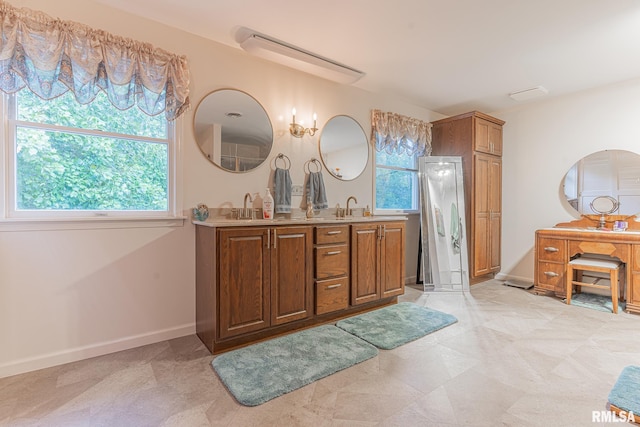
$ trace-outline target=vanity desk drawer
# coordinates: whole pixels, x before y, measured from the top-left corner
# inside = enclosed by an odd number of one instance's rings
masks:
[[[536,287],[550,291],[563,292],[565,284],[564,282],[565,264],[542,262],[538,262],[537,269],[537,282]]]
[[[547,238],[539,237],[537,247],[537,259],[540,261],[547,261],[565,263],[566,261],[566,241],[561,239]]]

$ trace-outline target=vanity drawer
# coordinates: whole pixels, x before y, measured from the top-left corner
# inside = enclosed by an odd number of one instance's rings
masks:
[[[341,245],[335,245],[319,247],[315,248],[315,266],[316,270],[315,279],[325,279],[327,278],[348,275],[349,271],[349,246],[345,244]]]
[[[566,262],[565,256],[566,252],[566,241],[562,239],[546,238],[539,237],[537,244],[537,259],[540,261],[552,261],[564,263]]]
[[[338,226],[315,226],[315,244],[324,244],[345,243],[348,241],[349,233],[349,225],[342,225]]]
[[[565,284],[564,283],[565,265],[561,264],[544,262],[538,262],[537,277],[537,286],[546,290],[557,291],[564,289]]]
[[[349,280],[347,276],[342,278],[320,281],[316,281],[316,314],[318,315],[344,309],[348,308],[349,292]]]

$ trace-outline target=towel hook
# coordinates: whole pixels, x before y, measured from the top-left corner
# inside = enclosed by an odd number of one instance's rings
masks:
[[[276,157],[274,161],[274,164],[276,168],[278,167],[277,162],[278,160],[282,160],[284,164],[284,168],[285,170],[289,170],[291,166],[291,161],[287,156],[282,153],[279,153]],[[287,167],[287,163],[288,161],[288,165]]]
[[[310,160],[306,162],[306,171],[309,173],[311,173],[311,165],[313,164],[316,168],[316,173],[321,171],[322,170],[322,166],[320,162],[315,158],[311,158]]]

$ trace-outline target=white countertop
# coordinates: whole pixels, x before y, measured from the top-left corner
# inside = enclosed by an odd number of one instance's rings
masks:
[[[269,225],[273,226],[280,225],[316,225],[327,224],[336,225],[354,223],[379,222],[382,221],[405,221],[409,218],[405,216],[377,216],[363,217],[360,216],[356,217],[349,217],[337,219],[333,217],[314,217],[309,219],[305,218],[290,218],[264,219],[243,220],[223,218],[209,218],[204,221],[193,220],[192,223],[196,225],[211,227],[229,227],[252,226],[260,226]]]

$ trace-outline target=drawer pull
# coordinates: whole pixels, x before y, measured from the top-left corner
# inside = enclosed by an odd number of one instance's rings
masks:
[[[327,289],[334,289],[342,286],[342,284],[341,283],[337,283],[339,284],[330,285],[325,288]]]
[[[545,247],[544,250],[548,252],[558,252],[559,250],[558,248],[552,247]]]
[[[336,255],[342,253],[342,251],[338,250],[340,251],[330,251],[325,254],[327,255]]]
[[[342,231],[340,230],[336,230],[338,231],[328,231],[327,234],[330,235],[334,235],[341,234]]]
[[[560,274],[551,271],[548,271],[544,272],[545,275],[549,277],[558,277],[559,275]]]

